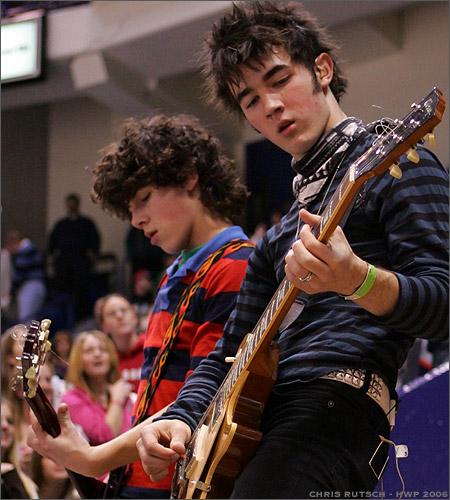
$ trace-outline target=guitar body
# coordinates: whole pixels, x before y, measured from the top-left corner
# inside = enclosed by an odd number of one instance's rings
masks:
[[[255,452],[259,444],[262,434],[259,429],[264,407],[276,380],[278,364],[278,346],[273,342],[266,351],[260,351],[246,370],[242,371],[231,392],[226,402],[225,408],[222,412],[223,418],[211,429],[205,424],[200,432],[199,438],[194,443],[195,449],[191,460],[181,465],[183,474],[188,481],[178,485],[177,498],[228,498],[232,491],[235,481]],[[177,470],[174,476],[174,484],[177,480]]]

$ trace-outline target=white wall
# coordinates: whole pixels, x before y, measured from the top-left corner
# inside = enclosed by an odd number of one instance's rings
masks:
[[[100,206],[93,203],[89,195],[93,167],[100,156],[100,150],[114,140],[118,133],[118,128],[122,118],[114,115],[111,111],[89,99],[84,98],[59,103],[51,106],[49,136],[50,134],[48,172],[48,198],[47,227],[49,231],[57,219],[65,215],[65,207],[64,198],[70,192],[77,192],[81,198],[81,211],[94,219],[98,226],[102,239],[102,252],[114,252],[122,259],[124,252],[124,238],[129,225],[105,213]]]
[[[361,117],[365,123],[384,116],[401,118],[408,113],[410,104],[420,101],[436,84],[449,101],[449,45],[448,2],[426,2],[408,7],[402,16],[393,15],[368,23],[364,21],[347,26],[339,26],[334,29],[335,38],[342,44],[342,55],[350,82],[348,93],[341,104],[347,114]],[[114,140],[120,119],[105,108],[87,99],[78,99],[52,105],[50,116],[50,139],[48,173],[47,228],[51,227],[55,220],[62,215],[64,196],[70,191],[77,191],[82,196],[82,210],[96,220],[100,228],[103,240],[103,251],[113,251],[122,259],[124,252],[124,240],[128,225],[124,222],[113,219],[91,202],[88,195],[90,175],[85,165],[93,166],[98,157],[98,150]],[[449,163],[448,139],[449,133],[449,113],[447,109],[442,123],[436,131],[437,139],[436,151],[445,165]],[[243,165],[243,146],[247,141],[260,140],[261,136],[246,127],[242,131],[241,142],[235,146],[237,160]],[[371,105],[382,106],[382,110]]]

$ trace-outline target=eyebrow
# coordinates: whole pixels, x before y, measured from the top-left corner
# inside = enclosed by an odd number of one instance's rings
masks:
[[[285,64],[277,64],[264,74],[262,78],[263,82],[266,82],[272,78],[274,74],[286,68],[288,66]],[[240,104],[243,98],[251,92],[251,90],[249,87],[245,87],[243,90],[236,95],[236,99],[239,104]]]

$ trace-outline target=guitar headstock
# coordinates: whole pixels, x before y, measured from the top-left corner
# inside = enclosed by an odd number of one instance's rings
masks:
[[[434,127],[440,123],[446,104],[439,89],[435,88],[418,104],[414,103],[411,105],[412,111],[401,120],[392,120],[392,124],[381,134],[376,138],[371,147],[356,163],[352,165],[351,180],[361,179],[366,180],[376,175],[382,175],[388,168],[392,176],[398,178],[402,175],[397,163],[398,158],[406,152],[409,160],[415,163],[419,161],[415,146],[417,142],[428,139],[432,148],[435,141],[433,131]]]
[[[48,339],[51,320],[45,319],[40,322],[33,320],[28,330],[24,325],[19,325],[13,330],[13,335],[23,346],[20,366],[18,366],[19,376],[22,380],[22,385],[23,393],[26,398],[31,398],[35,397],[38,386],[40,368],[45,362],[47,354],[51,348],[51,344]]]

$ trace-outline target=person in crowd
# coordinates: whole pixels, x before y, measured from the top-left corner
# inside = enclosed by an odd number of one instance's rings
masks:
[[[49,358],[48,358],[54,369],[56,375],[64,381],[68,366],[70,353],[73,343],[73,337],[70,331],[66,330],[57,330],[51,338],[52,348],[52,353]]]
[[[53,270],[54,278],[54,289],[71,294],[75,302],[77,320],[83,319],[93,311],[90,302],[89,293],[95,262],[101,246],[101,238],[95,222],[90,218],[80,214],[80,196],[75,193],[69,193],[65,199],[67,216],[56,222],[50,233],[47,248],[48,267]]]
[[[20,466],[17,454],[16,444],[15,421],[13,414],[13,405],[6,394],[2,393],[1,402],[1,494],[2,498],[16,499],[33,498],[39,498],[36,485],[28,475],[23,472]]]
[[[131,425],[131,412],[132,404],[129,397],[131,389],[130,384],[120,377],[117,351],[112,340],[104,332],[92,330],[78,334],[73,344],[70,355],[66,381],[71,386],[62,397],[61,401],[67,404],[72,421],[79,425],[91,444],[97,445],[110,440],[129,429]]]
[[[175,255],[174,261],[161,280],[147,330],[144,348],[145,355],[135,412],[136,427],[111,442],[91,448],[79,437],[62,404],[58,411],[62,432],[58,438],[49,438],[37,423],[33,424],[34,433],[29,442],[38,452],[84,475],[98,475],[130,462],[119,496],[127,498],[168,498],[170,494],[170,477],[153,483],[141,468],[136,445],[140,428],[172,402],[188,377],[213,348],[222,333],[223,326],[233,308],[246,268],[248,258],[254,248],[240,226],[236,225],[243,211],[248,191],[240,181],[234,164],[223,152],[220,142],[194,116],[161,114],[148,119],[126,119],[123,137],[106,149],[94,172],[94,197],[104,208],[129,221],[169,255]],[[165,358],[163,345],[170,345],[171,340],[173,344]]]
[[[146,269],[138,269],[133,276],[133,287],[130,301],[135,308],[138,316],[138,322],[140,331],[145,331],[148,324],[148,322],[153,306],[155,295],[154,290],[155,286],[150,271]]]
[[[135,309],[131,303],[122,295],[114,293],[101,298],[97,309],[97,322],[101,330],[110,336],[113,341],[118,353],[119,359],[119,368],[120,376],[132,386],[132,391],[137,394],[141,371],[144,359],[144,346],[145,334],[138,331],[138,317]]]
[[[20,322],[28,325],[31,320],[36,318],[44,303],[46,298],[45,265],[43,253],[32,243],[30,239],[22,236],[18,230],[14,229],[7,232],[5,238],[5,249],[9,252],[11,265],[11,286],[9,296],[6,302],[10,310],[12,309],[9,319],[9,323]]]
[[[372,491],[386,461],[390,431],[396,410],[395,388],[398,371],[416,337],[437,341],[448,339],[448,172],[434,154],[418,145],[418,164],[403,154],[400,159],[401,179],[387,174],[374,177],[364,185],[343,228],[338,226],[327,239],[319,240],[312,229],[318,225],[322,211],[327,205],[350,166],[368,151],[380,129],[376,123],[365,127],[359,119],[348,116],[339,103],[347,85],[334,45],[325,29],[296,2],[241,2],[214,24],[206,42],[205,72],[212,100],[237,113],[267,138],[293,156],[293,168],[298,174],[294,182],[296,198],[290,211],[259,242],[249,261],[248,269],[235,308],[213,353],[197,367],[165,414],[143,428],[138,446],[143,465],[153,481],[163,478],[171,464],[180,458],[193,432],[229,370],[230,363],[245,335],[252,331],[284,277],[302,293],[276,335],[279,351],[278,374],[262,415],[262,438],[254,454],[230,482],[231,498],[306,498],[329,495],[344,497]],[[273,463],[283,463],[274,475]]]
[[[40,499],[73,499],[80,498],[70,479],[66,470],[60,465],[47,458],[43,457],[34,451],[31,460],[31,478],[37,486]]]
[[[251,237],[251,239],[256,245],[259,240],[262,237],[266,234],[268,227],[267,229],[267,224],[264,222],[259,222],[256,226],[254,232]]]
[[[147,270],[153,278],[162,274],[165,269],[164,263],[166,254],[160,247],[151,244],[150,240],[145,235],[142,231],[130,225],[126,238],[126,256],[131,265],[131,279],[132,277],[131,287],[133,287],[133,279],[136,272],[143,269]],[[155,287],[159,284],[157,282],[153,284]]]

